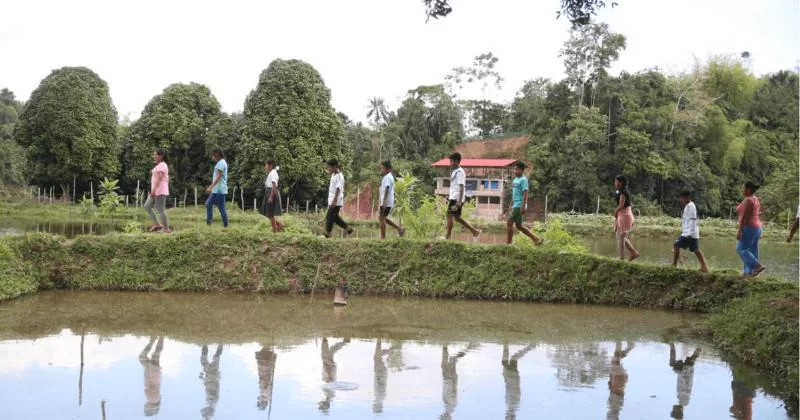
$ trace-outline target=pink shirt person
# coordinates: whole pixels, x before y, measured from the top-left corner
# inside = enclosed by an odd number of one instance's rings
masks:
[[[151,193],[155,196],[169,196],[169,183],[168,168],[167,164],[162,161],[155,166],[151,172]],[[162,174],[159,182],[158,174]]]

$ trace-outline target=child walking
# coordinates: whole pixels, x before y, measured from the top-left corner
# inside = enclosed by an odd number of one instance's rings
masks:
[[[327,169],[331,176],[329,187],[328,202],[328,208],[326,216],[326,224],[324,237],[330,238],[334,223],[339,226],[349,235],[353,233],[353,229],[343,220],[339,214],[344,202],[343,198],[345,181],[344,177],[339,168],[339,162],[335,159],[331,159],[327,161]]]
[[[527,209],[529,183],[527,178],[523,175],[526,167],[525,162],[519,161],[515,163],[515,177],[512,184],[512,208],[510,217],[507,222],[507,244],[511,244],[513,237],[515,227],[527,236],[538,246],[543,241],[522,224],[524,217],[524,213]]]
[[[386,235],[386,226],[387,224],[397,230],[399,236],[404,236],[405,230],[388,218],[394,205],[395,197],[394,184],[395,180],[392,174],[392,166],[391,161],[387,160],[381,163],[380,168],[382,179],[379,195],[380,210],[379,214],[380,232],[381,239],[385,239]]]
[[[682,232],[674,244],[673,267],[677,267],[677,265],[681,249],[688,249],[696,255],[701,266],[700,271],[705,272],[709,271],[703,254],[699,247],[699,227],[696,207],[692,200],[691,192],[687,191],[683,191],[679,193],[680,204],[684,206],[682,216]]]

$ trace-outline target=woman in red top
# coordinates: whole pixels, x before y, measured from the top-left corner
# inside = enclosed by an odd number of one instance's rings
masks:
[[[755,193],[759,187],[749,180],[743,187],[744,199],[736,208],[738,216],[738,225],[736,249],[744,264],[744,274],[754,276],[758,275],[767,268],[758,262],[759,253],[758,248],[758,244],[762,231],[762,225],[759,218],[760,208],[760,202]]]

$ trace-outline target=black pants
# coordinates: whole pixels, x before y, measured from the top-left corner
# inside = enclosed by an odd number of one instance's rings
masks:
[[[339,214],[342,206],[329,206],[327,211],[326,218],[326,233],[330,234],[333,228],[334,223],[339,226],[344,230],[348,230],[349,228],[348,224],[343,220]]]

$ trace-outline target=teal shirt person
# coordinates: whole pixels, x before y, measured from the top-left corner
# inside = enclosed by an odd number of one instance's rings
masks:
[[[218,171],[222,170],[222,177],[215,187],[210,191],[214,194],[227,194],[228,190],[227,182],[228,178],[228,165],[224,159],[219,159],[216,164],[212,173],[212,184],[214,180]]]
[[[522,206],[524,192],[528,191],[529,187],[528,180],[523,174],[523,176],[515,177],[513,181],[512,188],[512,208],[521,208]]]

